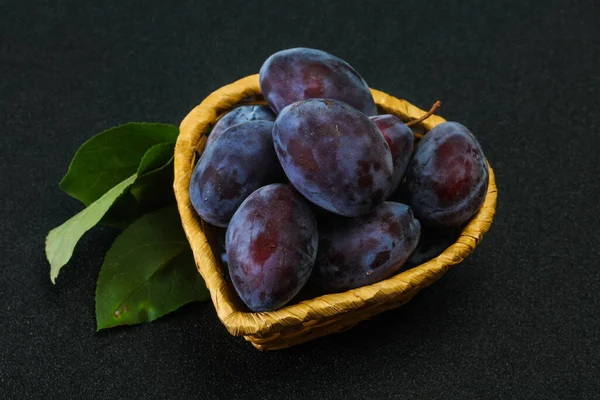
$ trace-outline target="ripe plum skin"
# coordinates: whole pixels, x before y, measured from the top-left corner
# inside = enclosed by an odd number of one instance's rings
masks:
[[[216,123],[208,137],[206,145],[207,147],[213,143],[225,130],[232,126],[245,122],[259,120],[271,121],[272,123],[275,119],[275,116],[271,110],[266,106],[254,105],[243,105],[235,108],[226,114],[220,119]]]
[[[391,153],[385,139],[374,123],[362,113],[342,102],[324,99],[310,99],[294,103],[283,109],[276,119],[273,130],[273,138],[275,149],[281,164],[289,180],[303,196],[315,204],[329,211],[340,215],[355,216],[366,214],[383,202],[389,193],[393,167]]]
[[[390,193],[396,190],[403,179],[407,168],[410,161],[414,142],[414,136],[410,128],[399,118],[394,115],[389,114],[385,114],[371,117],[370,118],[377,126],[383,135],[390,148],[393,162],[393,172]]]
[[[265,61],[260,70],[260,85],[263,95],[274,112],[278,113],[289,104],[302,100],[312,98],[334,99],[345,102],[368,116],[377,115],[377,109],[368,85],[358,72],[345,61],[324,51],[308,48],[291,48],[274,53]]]
[[[445,122],[430,130],[421,140],[417,146],[407,171],[406,177],[409,196],[409,204],[420,221],[432,225],[455,227],[463,226],[481,208],[487,192],[489,174],[486,159],[478,141],[466,127],[456,122]]]
[[[253,311],[270,311],[284,306],[299,292],[309,279],[317,253],[318,237],[317,223],[308,202],[289,184],[271,184],[258,189],[247,198],[235,213],[227,229],[226,240],[229,273],[236,291],[245,304]]]
[[[315,283],[327,292],[338,292],[371,284],[392,276],[402,267],[416,247],[420,236],[420,224],[406,204],[385,202],[367,215],[354,218],[335,216],[319,226],[319,247],[313,275]]]
[[[255,190],[267,184],[280,181],[285,177],[273,148],[272,135],[272,129],[273,123],[269,121],[251,121],[233,126],[225,130],[211,146],[206,147],[192,174],[189,191],[191,202],[198,215],[208,222],[216,226],[225,227],[241,203]]]

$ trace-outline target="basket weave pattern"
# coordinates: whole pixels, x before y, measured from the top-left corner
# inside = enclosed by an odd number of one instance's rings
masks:
[[[487,195],[481,209],[463,230],[458,240],[436,258],[380,282],[341,293],[325,295],[286,306],[276,311],[255,313],[247,311],[226,279],[226,271],[222,271],[209,244],[205,233],[206,225],[196,214],[190,201],[188,188],[195,163],[205,144],[208,132],[220,117],[240,103],[264,104],[259,85],[258,75],[251,75],[219,89],[211,94],[188,114],[180,125],[180,133],[175,150],[175,170],[174,189],[182,224],[193,251],[197,269],[204,279],[219,318],[233,336],[243,336],[257,348],[263,350],[273,350],[292,346],[322,336],[347,329],[364,320],[384,311],[395,308],[407,302],[421,290],[436,281],[452,266],[459,263],[472,253],[492,224],[496,206],[497,194],[493,170],[489,167],[489,183]],[[406,102],[371,88],[372,94],[380,112],[394,114],[406,122],[420,117],[426,112]],[[427,131],[446,120],[436,114],[413,127]]]

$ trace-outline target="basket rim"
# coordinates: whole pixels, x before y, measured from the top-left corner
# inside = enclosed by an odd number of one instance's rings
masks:
[[[359,310],[377,303],[392,301],[409,291],[422,289],[439,279],[450,267],[462,261],[471,254],[490,228],[494,218],[497,199],[497,190],[494,173],[488,160],[489,178],[488,189],[484,203],[479,211],[463,229],[459,238],[439,256],[425,263],[403,271],[383,281],[344,292],[324,295],[285,306],[275,311],[263,312],[250,312],[245,310],[236,293],[226,282],[202,228],[203,222],[192,207],[188,189],[198,150],[206,143],[206,133],[223,114],[241,103],[263,104],[258,75],[254,74],[238,80],[214,91],[188,113],[180,125],[180,133],[176,143],[174,158],[174,189],[180,217],[187,239],[192,249],[197,268],[204,280],[219,318],[229,332],[235,336],[257,335],[262,336],[276,332],[284,328]],[[396,115],[405,121],[421,117],[426,112],[404,100],[396,98],[376,89],[370,89],[379,110]],[[415,126],[428,130],[445,121],[440,115],[433,115]]]

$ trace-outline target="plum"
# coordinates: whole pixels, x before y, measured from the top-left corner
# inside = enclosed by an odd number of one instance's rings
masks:
[[[263,95],[274,112],[278,113],[288,105],[297,101],[312,98],[319,98],[334,99],[345,102],[368,116],[377,115],[377,109],[368,85],[362,77],[345,61],[324,51],[307,48],[293,48],[274,53],[265,61],[260,70],[260,85]]]
[[[369,117],[377,126],[383,135],[390,148],[393,162],[393,172],[390,192],[394,192],[402,181],[411,158],[414,141],[414,136],[410,128],[399,118],[394,115],[388,114]]]
[[[227,129],[205,150],[193,171],[189,190],[191,202],[198,215],[208,222],[216,226],[225,227],[237,209],[247,196],[257,189],[267,184],[278,182],[285,178],[274,150],[272,139],[272,129],[273,123],[268,121],[251,121],[232,126]]]
[[[319,247],[314,269],[313,281],[327,292],[337,292],[372,284],[394,275],[404,264],[416,247],[420,236],[420,224],[407,205],[393,202],[385,202],[366,215],[353,218],[334,216],[325,223],[319,224]]]
[[[409,196],[409,204],[419,220],[428,224],[452,227],[459,227],[468,221],[481,207],[484,201],[488,185],[488,169],[486,159],[478,141],[466,127],[456,122],[444,122],[430,130],[419,142],[408,168],[406,177]]]
[[[331,212],[346,216],[356,216],[368,213],[375,207],[383,202],[389,193],[393,167],[390,149],[383,136],[374,123],[362,113],[341,101],[322,99],[310,99],[293,103],[282,110],[274,123],[273,136],[276,153],[287,176],[292,185],[311,202]]]
[[[286,304],[299,292],[309,279],[317,253],[318,233],[316,221],[308,202],[289,184],[270,184],[255,191],[243,202],[234,215],[227,229],[226,240],[229,273],[235,289],[242,300],[252,311],[267,311],[279,308]]]
[[[235,108],[226,114],[220,119],[217,122],[213,128],[207,140],[206,146],[208,147],[211,144],[227,129],[232,126],[245,122],[259,120],[271,121],[272,123],[275,119],[275,116],[271,110],[266,106],[252,105],[243,105]]]

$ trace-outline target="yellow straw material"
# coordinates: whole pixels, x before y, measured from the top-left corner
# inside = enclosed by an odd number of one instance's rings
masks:
[[[362,321],[382,312],[399,306],[407,302],[421,290],[436,281],[452,266],[459,263],[472,253],[492,224],[496,206],[497,192],[493,170],[489,167],[489,187],[483,206],[463,230],[460,237],[438,257],[378,283],[341,293],[325,295],[286,306],[276,311],[255,313],[248,312],[237,296],[227,277],[227,271],[223,271],[217,261],[208,242],[204,222],[197,216],[190,202],[188,187],[195,163],[205,144],[208,133],[218,119],[236,105],[245,104],[264,104],[259,85],[258,75],[251,75],[219,89],[211,94],[185,117],[180,126],[180,133],[175,150],[175,170],[174,189],[183,227],[194,254],[197,269],[204,279],[219,318],[233,336],[243,336],[257,348],[263,350],[273,350],[292,346],[322,336],[347,329]],[[404,100],[398,99],[380,91],[370,89],[380,112],[394,114],[406,122],[417,119],[426,113]],[[411,128],[425,132],[446,120],[436,114],[416,124]]]

